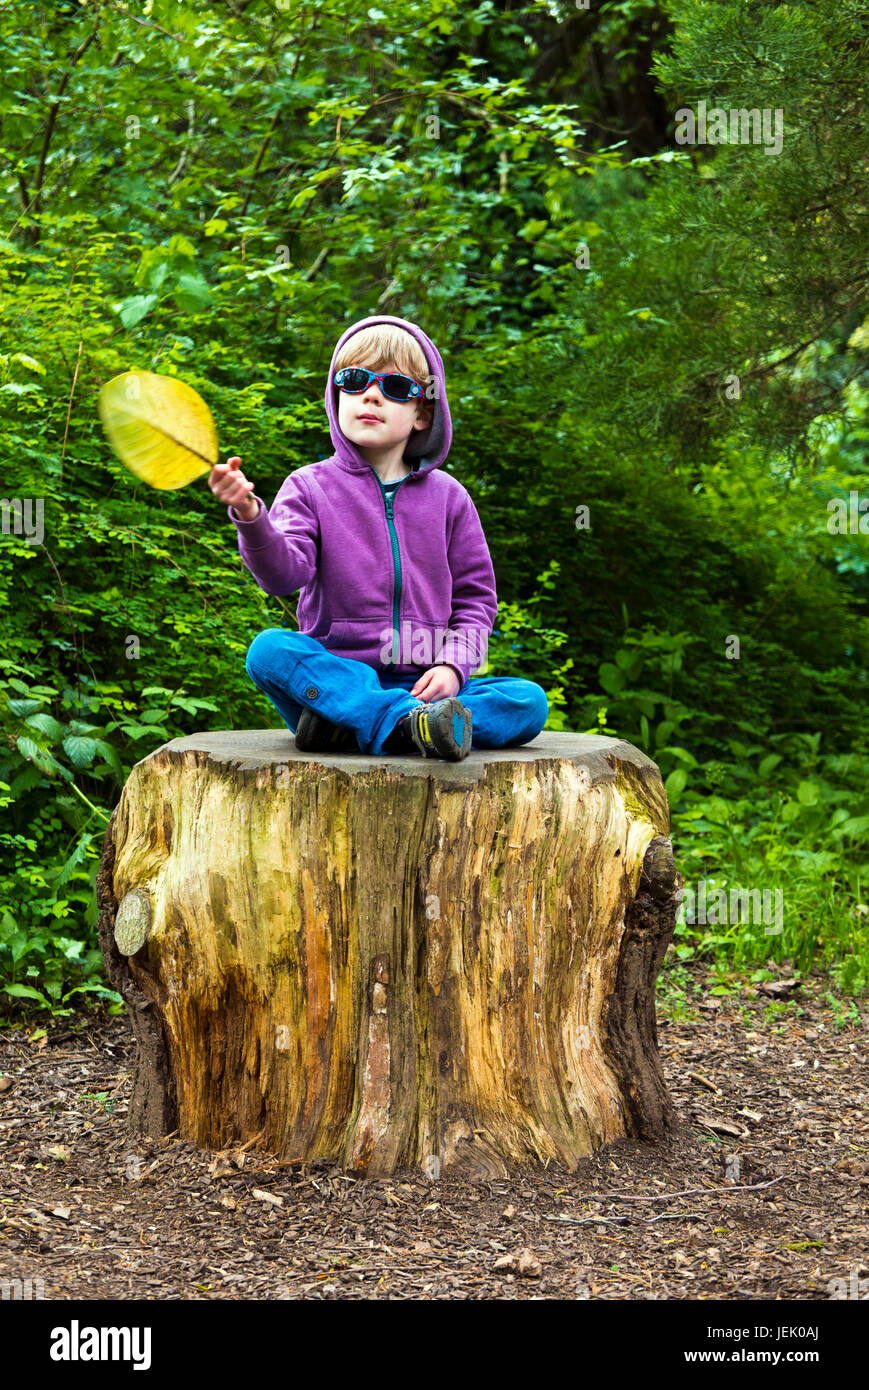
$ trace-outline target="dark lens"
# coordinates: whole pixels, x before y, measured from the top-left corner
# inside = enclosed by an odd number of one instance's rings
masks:
[[[387,374],[383,380],[384,393],[396,400],[407,401],[410,397],[411,382],[405,377],[394,374]]]
[[[365,389],[368,380],[367,373],[360,368],[346,370],[343,382],[343,389],[351,393],[360,392]]]

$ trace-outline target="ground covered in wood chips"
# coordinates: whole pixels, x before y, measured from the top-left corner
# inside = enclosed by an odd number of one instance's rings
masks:
[[[422,1299],[748,1299],[825,1300],[852,1297],[869,1274],[869,1066],[865,1003],[836,1003],[826,980],[814,976],[795,989],[784,979],[721,998],[707,992],[714,980],[697,967],[687,972],[697,996],[658,1020],[663,1064],[681,1125],[668,1143],[621,1142],[583,1162],[573,1174],[552,1164],[475,1187],[449,1176],[431,1182],[412,1169],[387,1180],[361,1180],[324,1161],[286,1167],[252,1150],[202,1151],[176,1139],[140,1140],[125,1132],[133,1050],[125,1017],[19,1025],[0,1032],[0,1280],[43,1280],[45,1299]]]

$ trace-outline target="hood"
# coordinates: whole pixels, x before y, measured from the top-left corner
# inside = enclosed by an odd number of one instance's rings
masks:
[[[444,367],[440,354],[432,341],[416,324],[398,317],[383,315],[364,318],[355,323],[343,333],[335,347],[327,378],[325,402],[331,437],[335,450],[333,460],[350,471],[367,470],[370,466],[353,443],[340,429],[338,421],[338,388],[332,384],[336,358],[348,340],[359,331],[377,324],[388,324],[402,328],[415,338],[422,348],[435,384],[434,412],[431,425],[426,430],[413,432],[406,447],[404,457],[414,473],[440,466],[447,457],[452,439],[451,421],[446,393]]]

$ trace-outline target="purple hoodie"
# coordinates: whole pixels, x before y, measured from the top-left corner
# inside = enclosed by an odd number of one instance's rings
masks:
[[[362,319],[346,330],[336,345],[326,384],[325,403],[335,453],[327,459],[302,466],[286,478],[268,512],[261,498],[259,516],[246,523],[227,510],[237,529],[240,555],[261,588],[271,595],[288,595],[300,588],[297,610],[299,629],[336,654],[361,660],[381,672],[410,675],[444,661],[455,668],[463,684],[486,659],[487,643],[498,609],[493,566],[479,517],[467,489],[453,476],[441,469],[450,448],[452,433],[442,358],[431,340],[416,324],[390,315]],[[376,473],[338,425],[338,388],[332,385],[335,357],[353,333],[379,323],[399,326],[412,335],[423,348],[434,384],[434,410],[431,426],[411,434],[404,457],[412,470],[396,489],[391,504]]]

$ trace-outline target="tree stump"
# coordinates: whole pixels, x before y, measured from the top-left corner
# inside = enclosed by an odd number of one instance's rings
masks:
[[[673,862],[667,802],[658,767],[636,747],[612,738],[545,732],[523,748],[473,752],[461,764],[414,757],[299,753],[288,730],[205,733],[173,740],[134,766],[108,826],[98,881],[101,944],[111,980],[127,1002],[139,1050],[128,1124],[134,1132],[155,1136],[173,1132],[204,1148],[250,1142],[283,1160],[325,1158],[374,1177],[416,1164],[431,1178],[445,1168],[477,1181],[507,1175],[511,1164],[554,1161],[568,1166],[619,1136],[662,1138],[676,1123],[660,1067],[654,1008],[654,983],[673,930],[681,883]]]

